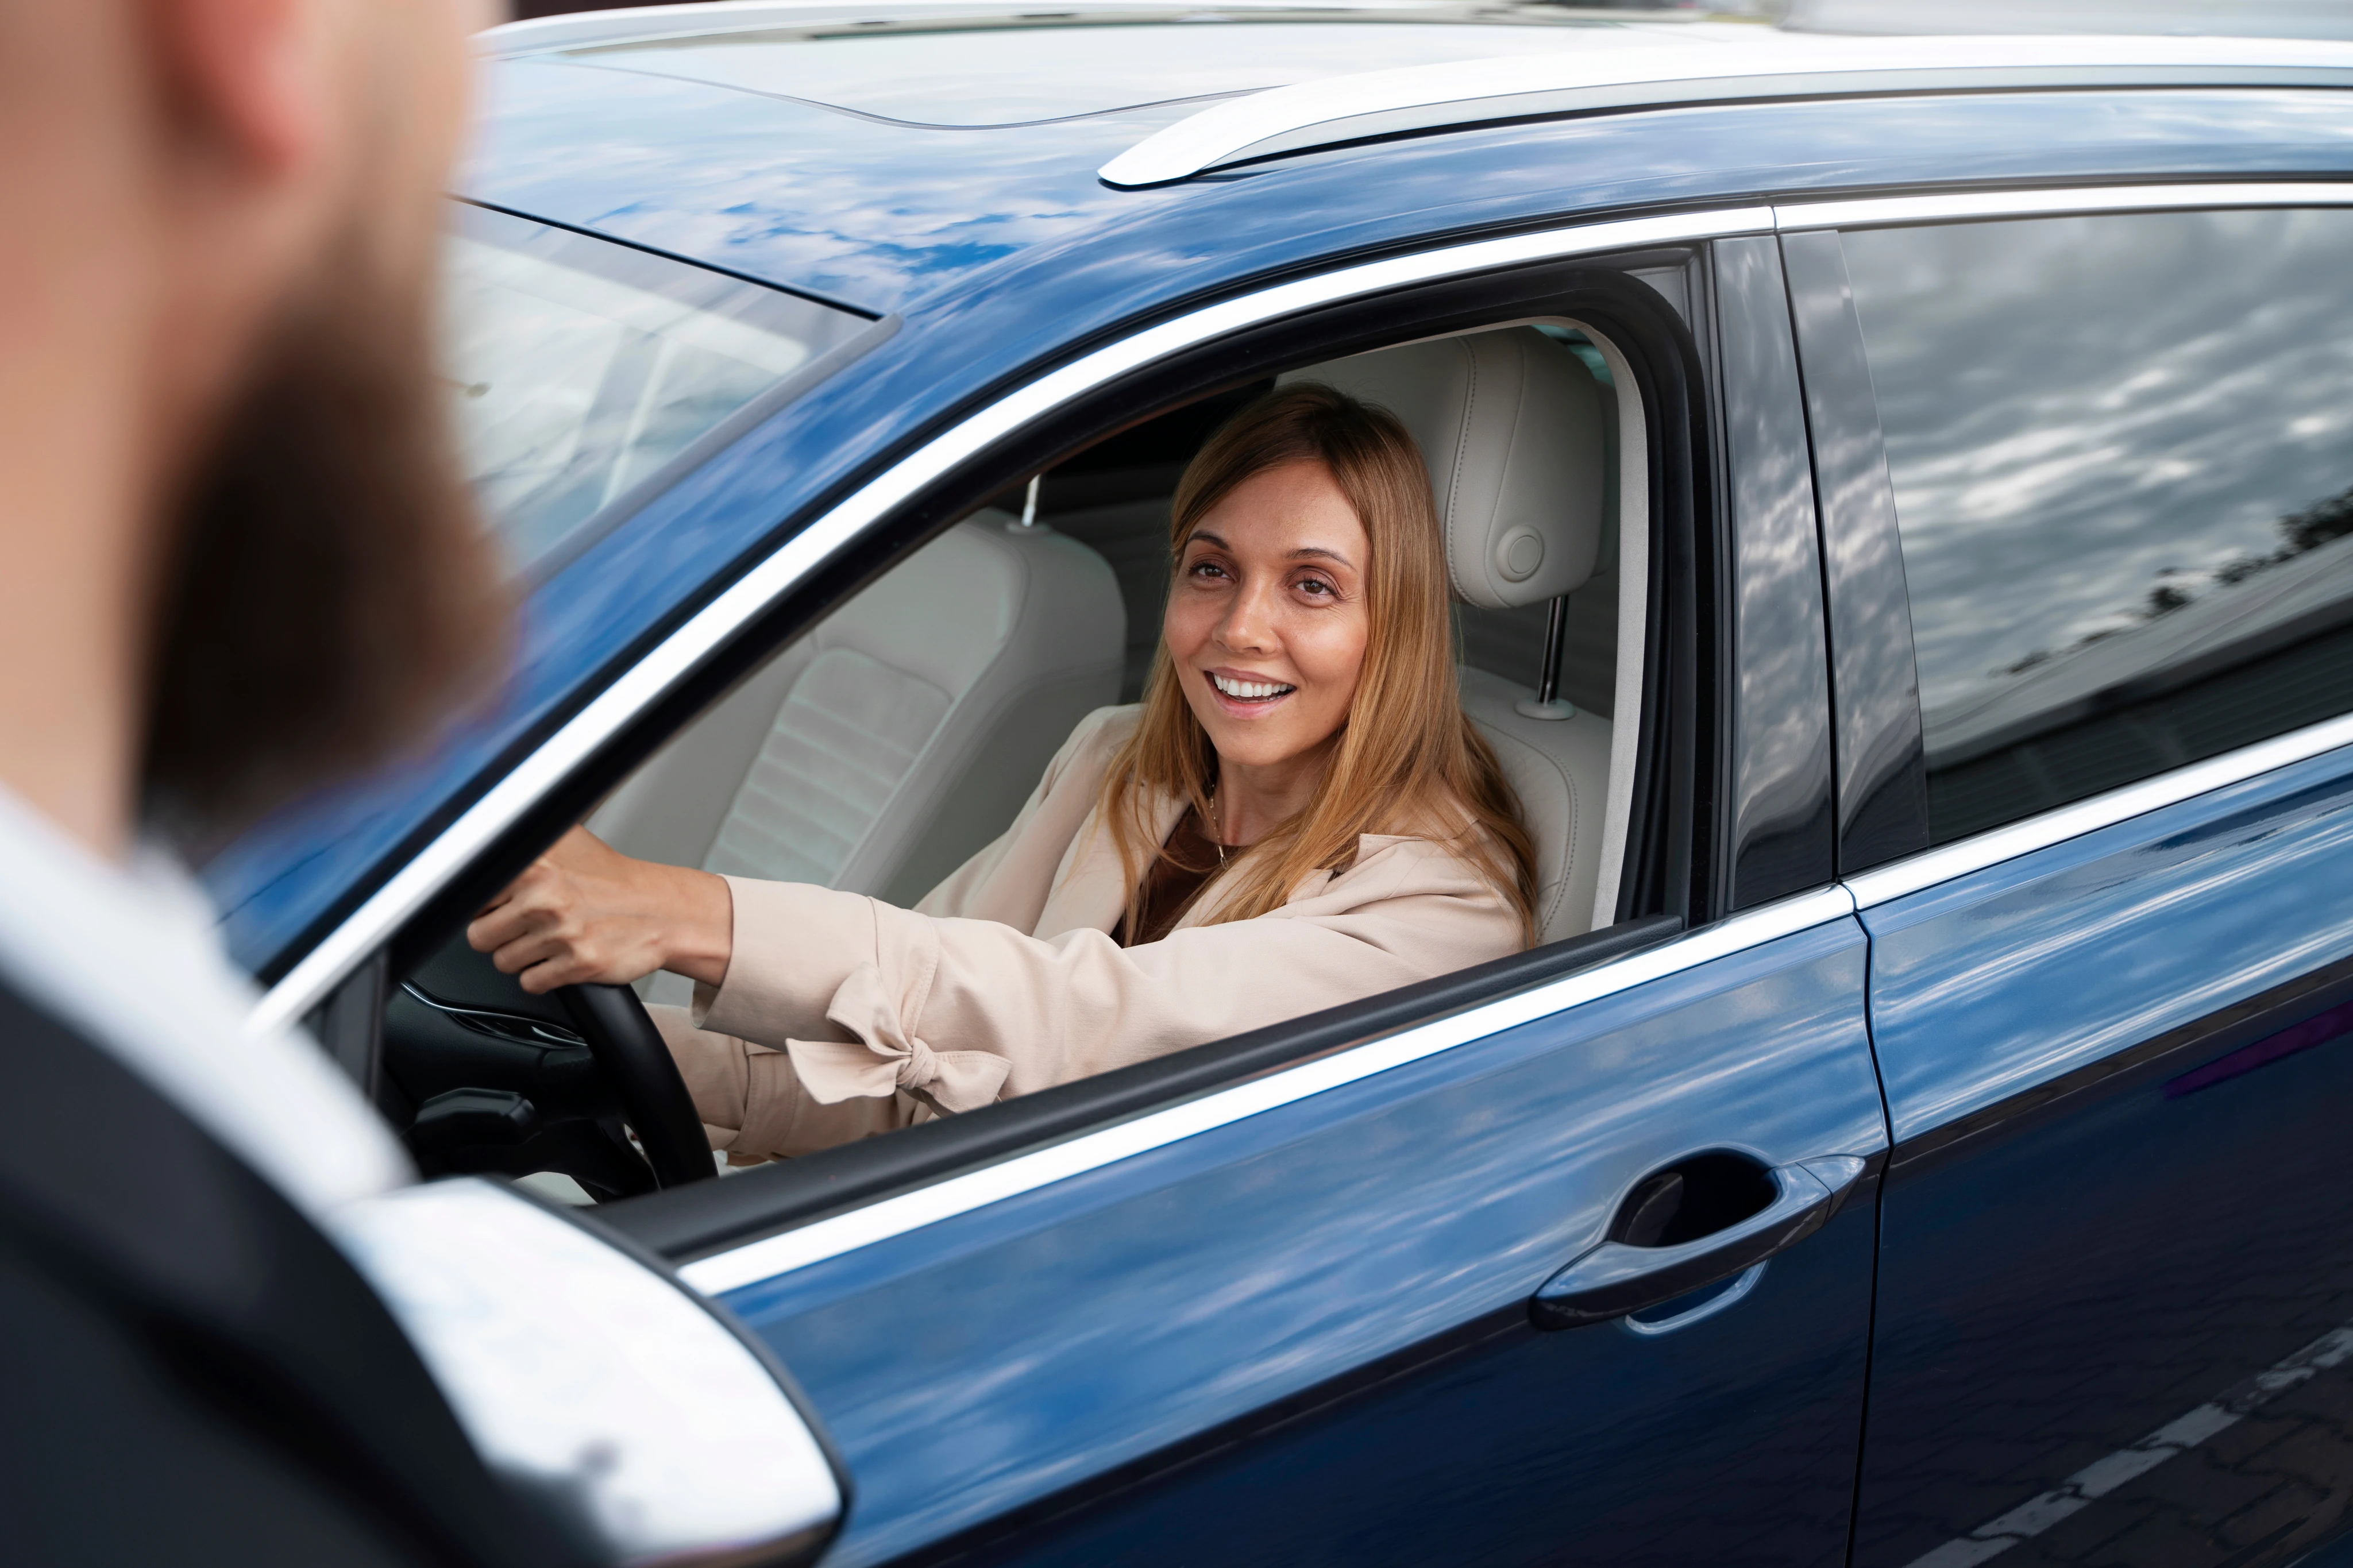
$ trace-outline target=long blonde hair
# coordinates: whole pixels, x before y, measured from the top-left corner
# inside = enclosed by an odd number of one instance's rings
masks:
[[[1525,942],[1535,940],[1534,852],[1515,798],[1493,752],[1461,708],[1440,535],[1425,465],[1411,437],[1393,416],[1319,384],[1284,385],[1244,408],[1212,436],[1182,474],[1173,500],[1170,549],[1176,565],[1203,516],[1250,477],[1296,461],[1320,462],[1350,502],[1368,539],[1368,638],[1348,719],[1311,800],[1221,874],[1234,883],[1209,923],[1256,918],[1282,907],[1303,879],[1319,868],[1344,869],[1363,834],[1402,833],[1442,842],[1484,874],[1519,912]],[[1164,639],[1155,658],[1137,729],[1113,757],[1100,801],[1129,882],[1128,930],[1142,929],[1145,868],[1168,853],[1154,837],[1149,802],[1161,794],[1186,800],[1207,824],[1219,764],[1208,736],[1188,705]]]

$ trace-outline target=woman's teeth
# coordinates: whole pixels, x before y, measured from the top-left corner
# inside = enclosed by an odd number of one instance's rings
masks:
[[[1212,674],[1210,679],[1218,690],[1228,697],[1241,700],[1264,700],[1286,694],[1296,689],[1287,684],[1236,680]]]

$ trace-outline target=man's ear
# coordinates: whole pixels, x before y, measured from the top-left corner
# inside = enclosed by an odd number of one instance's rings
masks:
[[[331,67],[325,0],[144,0],[155,20],[156,65],[185,151],[209,155],[267,175],[286,174],[316,156],[331,134]]]

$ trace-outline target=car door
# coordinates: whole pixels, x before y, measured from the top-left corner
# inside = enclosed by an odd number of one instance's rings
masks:
[[[2340,192],[2074,193],[1953,200],[1955,223],[1862,204],[1785,238],[1827,524],[1840,678],[1844,869],[1870,939],[1873,1031],[1895,1140],[1882,1203],[1883,1246],[1855,1557],[1859,1568],[2002,1563],[2285,1564],[2343,1531],[2353,1495],[2353,215]]]
[[[1709,1561],[1739,1543],[1747,1562],[1837,1563],[1844,1553],[1873,1240],[1868,1171],[1883,1138],[1860,1015],[1864,942],[1841,894],[1827,889],[1774,905],[1474,1008],[684,1266],[686,1279],[719,1298],[794,1367],[842,1451],[860,1499],[835,1563],[878,1563],[947,1541],[986,1562],[1538,1562],[1573,1551],[1616,1563]],[[1697,1204],[1757,1211],[1682,1246],[1632,1247],[1607,1239],[1644,1179],[1680,1169]],[[1778,1242],[1804,1237],[1697,1300],[1673,1300],[1678,1266]],[[1571,1263],[1549,1324],[1531,1321],[1530,1298]],[[1664,1291],[1670,1301],[1630,1319],[1624,1309]]]
[[[1735,240],[1683,271],[1700,340],[1718,349],[1729,581],[1704,646],[1732,667],[1720,683],[1672,658],[1656,677],[1662,708],[1683,670],[1729,738],[1721,785],[1686,792],[1710,826],[1684,843],[1700,923],[1652,916],[1356,1008],[819,1157],[846,1197],[818,1197],[744,1239],[697,1243],[677,1217],[748,1190],[737,1183],[614,1212],[765,1338],[796,1372],[840,1448],[860,1500],[832,1561],[1358,1563],[1367,1561],[1839,1563],[1845,1556],[1859,1434],[1883,1114],[1864,1026],[1865,938],[1831,870],[1825,656],[1811,489],[1785,291],[1771,239]],[[1659,550],[1659,582],[1693,583],[1689,545]]]

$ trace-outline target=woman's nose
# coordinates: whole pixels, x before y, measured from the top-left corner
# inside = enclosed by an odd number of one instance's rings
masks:
[[[1235,652],[1261,653],[1271,651],[1275,643],[1272,629],[1272,607],[1267,591],[1248,584],[1236,593],[1218,627],[1218,640],[1224,647]]]

